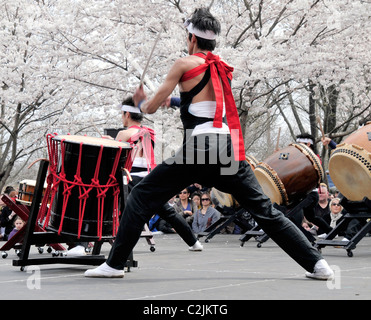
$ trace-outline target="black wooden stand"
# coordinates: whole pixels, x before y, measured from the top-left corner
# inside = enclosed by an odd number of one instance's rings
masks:
[[[76,236],[60,235],[54,232],[44,230],[40,232],[34,231],[38,229],[37,220],[39,209],[39,204],[41,203],[43,188],[49,163],[45,160],[41,160],[35,187],[35,191],[23,237],[22,246],[18,260],[13,260],[13,266],[20,266],[23,272],[25,266],[32,265],[57,264],[71,264],[94,265],[100,265],[106,260],[104,255],[100,255],[100,249],[104,241],[113,241],[113,238],[104,238],[98,242],[96,238],[90,237],[82,237],[78,240]],[[94,242],[95,243],[92,253],[83,256],[71,257],[61,255],[43,258],[31,258],[29,257],[31,245],[36,245],[38,246],[46,244],[73,243],[80,242]],[[137,267],[137,262],[133,259],[133,252],[126,263],[129,272],[131,267]]]
[[[327,234],[326,238],[317,242],[316,245],[317,249],[322,250],[320,249],[328,245],[339,247],[343,247],[347,251],[347,255],[350,257],[354,256],[352,250],[356,249],[356,246],[367,233],[371,232],[371,201],[366,197],[361,201],[350,201],[344,197],[340,202],[347,212],[346,214],[342,216],[336,226],[331,232]],[[361,219],[365,221],[365,222],[361,229],[348,241],[339,241],[333,240],[340,232],[345,231],[348,224],[351,219]]]

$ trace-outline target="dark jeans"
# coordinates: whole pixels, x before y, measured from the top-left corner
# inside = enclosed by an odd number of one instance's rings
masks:
[[[159,165],[134,188],[129,195],[116,238],[107,260],[108,265],[117,269],[123,269],[129,255],[138,241],[144,225],[154,212],[158,212],[161,208],[172,196],[191,184],[196,182],[202,185],[213,186],[223,192],[232,194],[242,207],[248,211],[259,225],[267,234],[276,243],[306,270],[312,272],[316,262],[322,258],[320,254],[303,235],[296,226],[279,211],[273,207],[271,201],[263,192],[251,168],[246,161],[235,162],[232,155],[230,163],[225,164],[225,154],[231,155],[230,140],[226,143],[219,143],[219,135],[210,135],[203,146],[196,145],[188,140],[179,152],[172,158]],[[228,167],[237,169],[231,174],[227,174],[228,170],[221,174],[221,169],[228,169]]]

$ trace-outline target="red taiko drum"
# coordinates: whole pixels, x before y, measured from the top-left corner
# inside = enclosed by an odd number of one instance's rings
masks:
[[[50,174],[47,179],[48,185],[51,189],[51,205],[44,223],[50,229],[59,233],[81,237],[86,237],[99,239],[114,237],[118,228],[120,207],[123,206],[123,178],[122,173],[128,154],[131,149],[130,144],[112,140],[92,137],[68,135],[55,136],[49,135],[48,140],[50,163]]]

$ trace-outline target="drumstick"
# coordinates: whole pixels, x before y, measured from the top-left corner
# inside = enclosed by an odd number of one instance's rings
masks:
[[[151,50],[150,54],[148,58],[144,69],[141,76],[140,86],[142,86],[143,82],[144,82],[144,78],[148,69],[149,63],[151,59],[155,48],[159,40],[161,33],[159,32],[156,39],[154,44]]]
[[[99,130],[91,119],[90,120],[90,121],[92,125],[95,130],[100,136],[101,138],[102,136],[102,135]]]
[[[316,118],[320,128],[320,130],[322,134],[322,138],[326,137],[325,136],[324,130],[323,129],[322,124],[320,120],[320,118],[318,115]],[[326,145],[325,148],[328,149],[328,145]]]

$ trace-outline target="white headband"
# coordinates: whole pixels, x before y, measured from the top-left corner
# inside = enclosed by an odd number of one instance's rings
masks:
[[[134,113],[141,113],[140,109],[138,107],[127,105],[120,105],[121,111],[129,112]]]
[[[309,143],[313,145],[314,143],[312,139],[306,138],[298,138],[296,141],[296,142],[301,143]]]
[[[216,38],[216,34],[212,31],[210,30],[202,31],[194,27],[192,23],[187,20],[186,21],[184,25],[185,25],[189,33],[193,34],[198,37],[209,40],[215,40]]]

